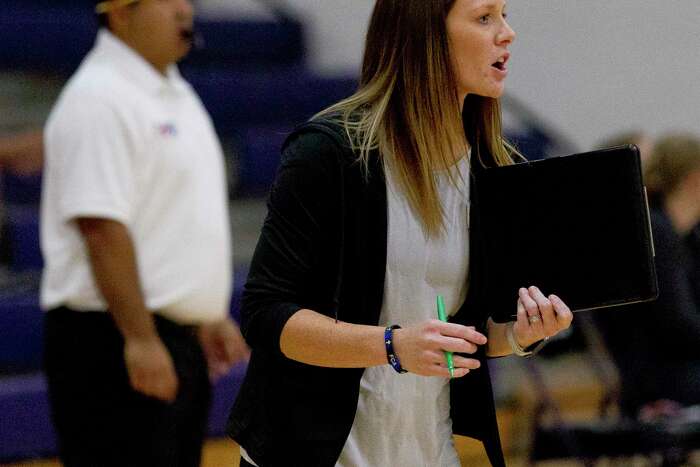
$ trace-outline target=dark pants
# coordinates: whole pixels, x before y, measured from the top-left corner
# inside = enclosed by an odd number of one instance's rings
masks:
[[[66,467],[199,467],[211,395],[206,362],[193,328],[184,327],[160,317],[155,317],[158,333],[172,356],[179,381],[178,395],[174,403],[166,403],[143,395],[131,389],[123,357],[123,340],[109,313],[73,311],[65,308],[48,311],[45,320],[45,363],[53,420],[58,436],[61,460]]]

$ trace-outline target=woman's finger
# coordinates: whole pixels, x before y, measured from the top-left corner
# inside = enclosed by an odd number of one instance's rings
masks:
[[[533,286],[528,289],[530,295],[537,304],[542,322],[544,332],[547,337],[552,336],[558,332],[558,323],[555,314],[552,302],[542,293],[538,287]]]
[[[454,356],[453,364],[454,363],[452,376],[450,373],[445,360],[444,360],[438,364],[434,365],[433,369],[430,373],[435,376],[450,378],[456,378],[463,377],[471,371],[480,367],[480,364],[478,360]]]
[[[487,343],[487,337],[478,331],[472,326],[466,326],[454,323],[446,323],[435,320],[433,322],[437,328],[441,335],[451,337],[460,338],[478,345],[483,345]]]
[[[472,370],[465,368],[455,368],[451,375],[449,369],[445,366],[439,366],[435,365],[434,370],[430,374],[430,376],[436,376],[444,378],[459,378],[464,376]]]
[[[518,298],[517,304],[516,321],[519,325],[519,326],[524,328],[529,327],[528,317],[527,312],[521,300]]]
[[[519,298],[522,304],[525,309],[528,316],[534,316],[539,315],[539,310],[537,304],[530,295],[528,289],[524,288],[519,288]]]
[[[472,354],[477,351],[477,345],[464,339],[442,336],[439,343],[440,347],[440,350],[445,351],[465,353]]]
[[[479,360],[465,357],[457,355],[453,355],[453,363],[455,368],[465,368],[471,370],[479,369],[481,365]]]
[[[557,320],[560,326],[560,329],[565,329],[569,327],[573,319],[573,314],[568,306],[557,296],[552,294],[550,295],[550,299],[553,305]]]
[[[453,364],[453,368],[465,368],[471,370],[475,369],[480,368],[481,364],[478,359],[471,358],[455,354],[453,354],[452,358]],[[435,355],[435,359],[432,365],[437,365],[443,367],[447,367],[447,359],[444,352],[439,352],[441,353]]]
[[[535,301],[530,295],[529,289],[521,288],[519,291],[520,300],[525,308],[529,325],[535,334],[540,335],[544,335],[544,332],[542,320],[537,303]]]

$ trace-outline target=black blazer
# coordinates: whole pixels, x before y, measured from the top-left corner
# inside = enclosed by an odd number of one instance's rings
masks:
[[[242,300],[241,329],[252,350],[248,371],[230,415],[227,431],[260,467],[303,465],[333,466],[340,454],[353,424],[363,369],[335,369],[307,365],[285,358],[279,347],[280,335],[287,320],[299,309],[308,308],[349,323],[377,325],[383,299],[387,241],[387,205],[385,180],[379,157],[372,157],[368,177],[363,173],[344,131],[338,124],[321,120],[304,124],[290,136],[284,146],[281,165],[268,200],[268,213],[252,261]],[[451,382],[451,412],[454,432],[482,440],[493,466],[504,466],[485,354],[483,349],[476,355],[482,362],[481,368]],[[452,321],[473,326],[485,333],[487,318],[479,281],[483,260],[479,252],[478,201],[471,183],[470,285],[467,299]]]

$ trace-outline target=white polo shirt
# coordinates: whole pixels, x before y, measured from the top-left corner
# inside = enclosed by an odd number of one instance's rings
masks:
[[[79,217],[105,218],[121,222],[128,228],[135,246],[138,270],[147,307],[179,323],[192,324],[216,320],[227,314],[232,278],[230,229],[222,151],[209,117],[199,99],[173,65],[162,75],[133,50],[106,30],[100,30],[95,45],[64,89],[48,120],[45,130],[45,160],[41,213],[41,241],[45,264],[41,293],[41,305],[47,310],[61,305],[80,310],[105,310],[107,306],[96,286],[91,271],[87,250],[74,220]]]

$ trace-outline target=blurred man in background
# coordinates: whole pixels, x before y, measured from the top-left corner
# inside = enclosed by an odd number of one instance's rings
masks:
[[[54,421],[58,433],[62,460],[66,466],[199,466],[210,398],[209,376],[223,373],[248,353],[239,332],[227,314],[232,280],[229,221],[222,152],[206,110],[174,65],[190,51],[193,32],[193,8],[189,0],[109,0],[95,6],[102,26],[94,47],[64,89],[45,127],[46,161],[41,212],[42,248],[46,263],[42,284],[41,302],[46,311],[45,362]]]

